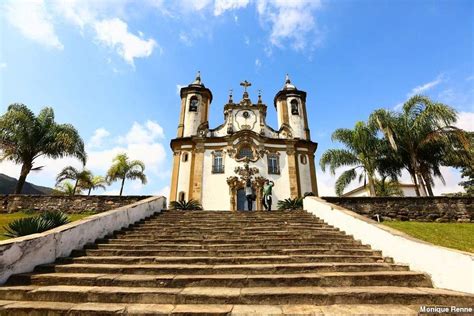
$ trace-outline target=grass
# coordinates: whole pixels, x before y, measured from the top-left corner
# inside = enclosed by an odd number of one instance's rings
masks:
[[[446,247],[474,253],[474,224],[470,223],[447,223],[425,222],[395,221],[385,221],[383,224],[392,228],[396,229],[416,238],[438,245]]]
[[[4,235],[5,231],[4,227],[8,225],[11,221],[22,218],[31,217],[37,215],[37,213],[25,212],[14,212],[16,213],[6,214],[0,214],[0,240],[5,240],[10,238],[5,236]],[[78,214],[74,214],[68,215],[70,221],[76,221],[88,216],[95,214],[93,213],[82,213]]]

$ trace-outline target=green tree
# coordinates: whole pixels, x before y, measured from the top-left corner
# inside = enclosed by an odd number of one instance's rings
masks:
[[[109,184],[114,181],[121,180],[120,196],[122,195],[125,181],[125,179],[134,180],[139,179],[143,184],[147,184],[147,179],[145,173],[144,175],[145,166],[143,162],[139,160],[130,161],[127,154],[123,153],[117,155],[113,160],[113,164],[108,170],[106,179]]]
[[[64,181],[62,182],[56,186],[55,194],[62,195],[68,195],[72,196],[76,194],[76,193],[80,194],[81,193],[81,189],[76,187],[72,182],[68,181]]]
[[[15,190],[15,194],[20,194],[29,173],[33,170],[41,170],[42,166],[34,167],[34,163],[36,159],[42,156],[55,159],[67,156],[72,156],[78,158],[84,165],[86,161],[86,155],[83,141],[76,129],[71,124],[59,124],[55,122],[53,109],[49,107],[43,108],[37,116],[24,104],[11,104],[4,115],[0,116],[0,161],[5,160],[9,160],[22,165],[20,175]]]
[[[432,196],[433,176],[438,177],[443,181],[440,167],[443,161],[442,157],[452,150],[450,144],[454,138],[460,140],[465,144],[463,131],[451,125],[456,121],[456,112],[450,107],[444,104],[434,102],[423,96],[415,96],[406,101],[400,113],[388,111],[383,109],[377,110],[371,115],[369,120],[371,124],[377,126],[383,133],[387,141],[396,153],[403,166],[410,174],[415,185],[416,195],[420,196],[420,187],[424,188]]]
[[[403,192],[398,181],[392,180],[387,180],[387,176],[383,176],[382,179],[378,180],[378,178],[375,182],[375,189],[377,196],[403,196]]]
[[[88,179],[85,181],[80,183],[81,188],[87,189],[88,190],[88,194],[86,195],[90,195],[91,191],[96,189],[101,188],[105,190],[107,182],[103,176],[93,176],[90,172]]]
[[[92,177],[92,173],[89,170],[85,169],[80,170],[75,168],[72,166],[66,166],[57,176],[56,181],[56,185],[59,185],[62,181],[66,180],[70,180],[74,181],[74,185],[72,195],[75,195],[76,191],[78,187],[82,187],[88,183]]]
[[[368,181],[370,196],[376,196],[375,185],[375,175],[380,162],[382,150],[382,143],[377,137],[375,128],[363,122],[357,122],[353,130],[344,128],[338,129],[332,134],[332,140],[341,142],[347,149],[330,149],[324,152],[320,160],[320,166],[324,172],[328,165],[333,176],[337,168],[344,167],[351,167],[350,169],[343,172],[336,181],[336,194],[340,196],[349,183],[356,179],[358,175],[358,170],[360,170],[359,177],[359,183],[364,179]]]
[[[456,140],[452,143],[453,151],[448,154],[444,156],[444,165],[460,169],[463,181],[459,183],[463,187],[465,191],[468,196],[474,196],[474,132],[465,132],[469,145],[467,148],[458,140]]]

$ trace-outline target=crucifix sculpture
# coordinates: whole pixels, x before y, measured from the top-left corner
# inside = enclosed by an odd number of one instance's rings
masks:
[[[244,99],[248,99],[248,93],[247,89],[250,85],[251,87],[251,83],[246,80],[245,80],[239,84],[244,87],[244,91],[243,96]]]

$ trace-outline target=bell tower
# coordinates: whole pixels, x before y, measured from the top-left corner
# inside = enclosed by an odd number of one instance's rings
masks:
[[[208,124],[209,108],[212,101],[212,94],[210,90],[205,87],[201,80],[200,72],[198,72],[194,81],[186,87],[181,88],[180,92],[181,102],[181,108],[180,117],[177,134],[177,138],[189,137],[198,135],[198,130],[200,126]]]
[[[280,130],[285,127],[290,129],[292,133],[292,138],[296,138],[306,140],[310,140],[310,131],[308,127],[306,105],[306,92],[297,89],[292,83],[287,73],[283,89],[278,92],[274,98],[274,102],[278,115],[278,127]]]

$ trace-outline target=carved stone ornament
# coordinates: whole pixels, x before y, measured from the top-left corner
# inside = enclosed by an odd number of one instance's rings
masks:
[[[250,167],[247,161],[244,165],[244,167],[241,167],[239,166],[234,169],[234,172],[239,175],[242,180],[242,181],[246,182],[246,181],[251,179],[253,175],[257,174],[259,173],[259,169],[255,167]]]

